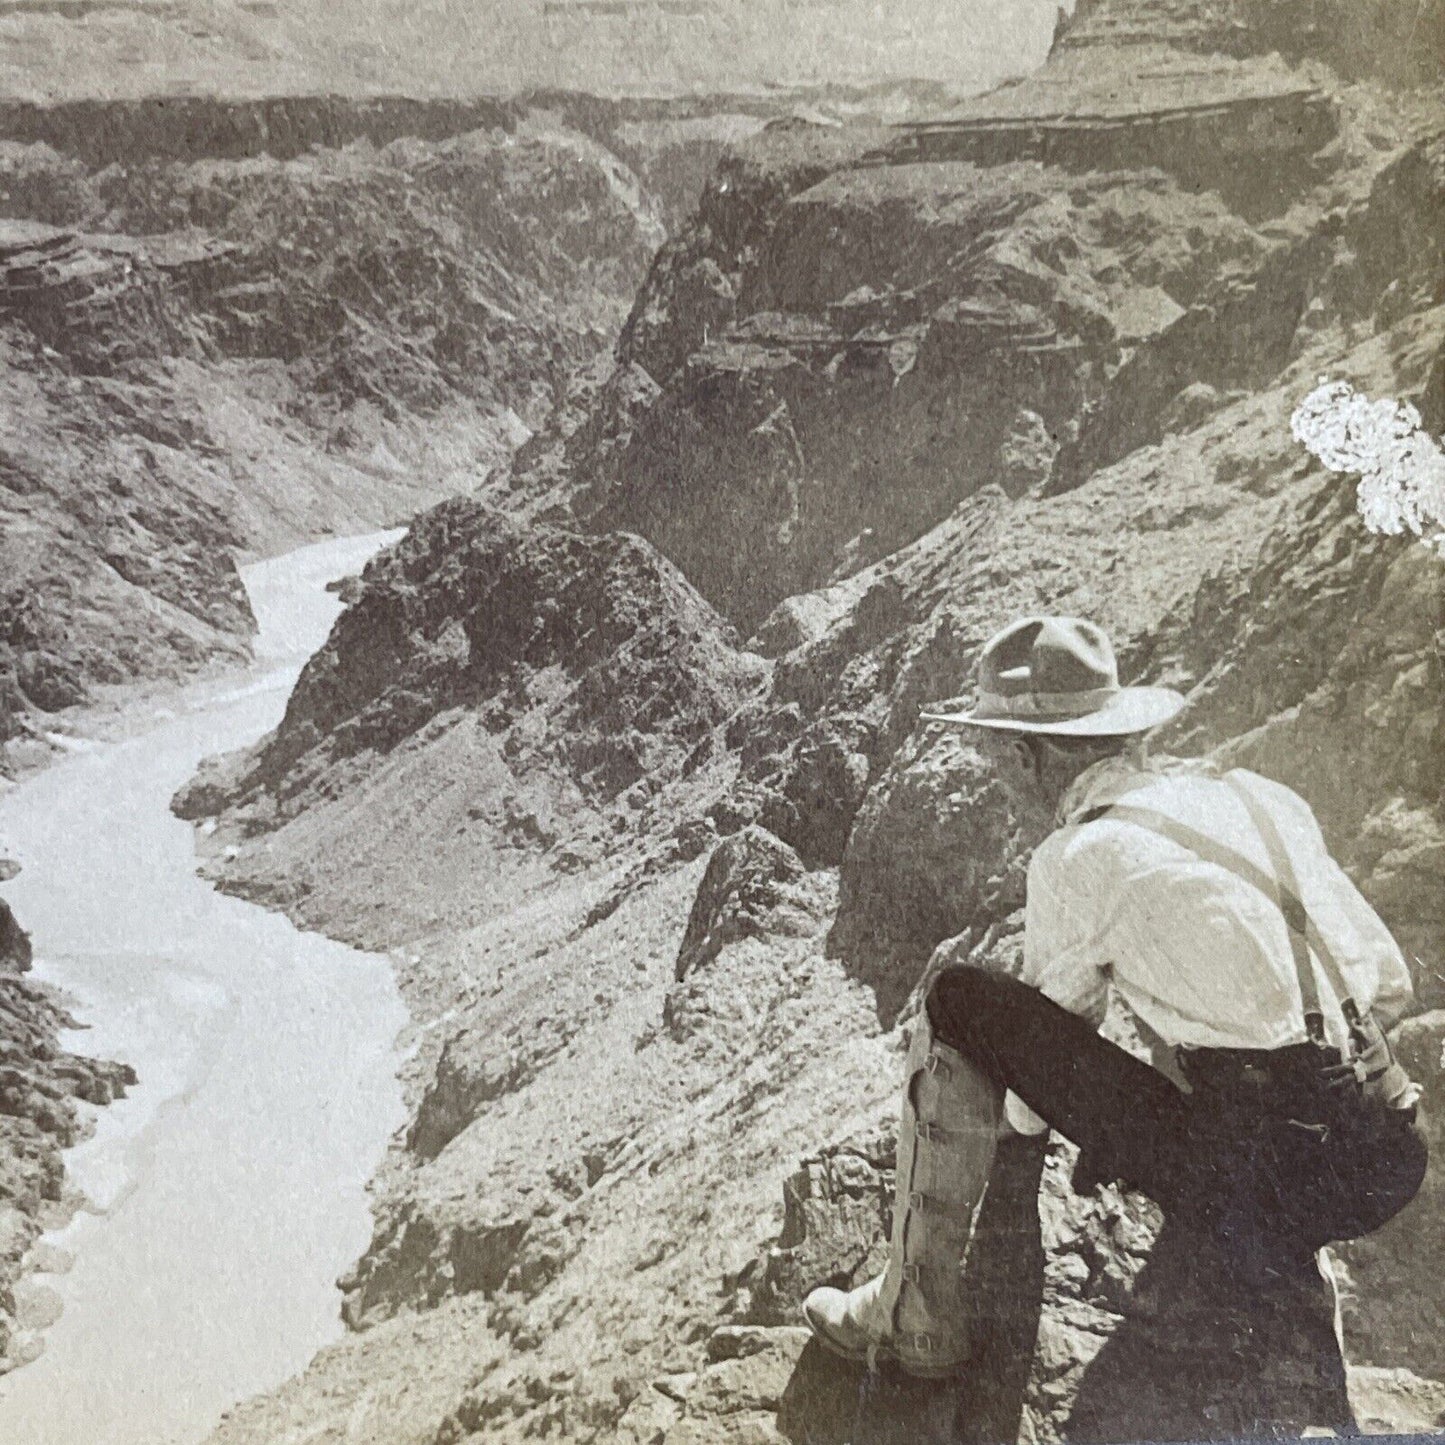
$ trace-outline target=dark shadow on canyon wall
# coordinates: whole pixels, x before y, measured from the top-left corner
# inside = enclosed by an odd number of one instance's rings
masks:
[[[1258,1439],[1299,1437],[1306,1428],[1356,1434],[1335,1321],[1335,1290],[1312,1266],[1305,1275],[1282,1276],[1271,1288],[1245,1287],[1196,1236],[1166,1225],[1135,1283],[1130,1312],[1084,1373],[1066,1432],[1071,1441]]]

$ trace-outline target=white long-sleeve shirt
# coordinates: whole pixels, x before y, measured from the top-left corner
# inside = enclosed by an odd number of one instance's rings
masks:
[[[1141,1022],[1167,1045],[1270,1049],[1306,1041],[1302,1000],[1287,927],[1279,907],[1253,885],[1151,830],[1106,817],[1080,823],[1081,815],[1117,800],[1165,814],[1233,848],[1273,877],[1269,855],[1242,801],[1222,779],[1204,774],[1152,772],[1112,759],[1083,772],[1063,801],[1062,826],[1037,849],[1028,870],[1023,979],[1066,1008],[1096,1024],[1102,1020],[1110,982]],[[1233,776],[1268,810],[1291,859],[1304,908],[1331,946],[1354,1001],[1391,1021],[1404,1012],[1411,997],[1411,981],[1400,949],[1378,916],[1330,856],[1312,810],[1293,790],[1240,769]],[[1336,993],[1317,960],[1312,958],[1328,1040],[1341,1045],[1348,1033]],[[1021,1133],[1039,1132],[1043,1124],[1012,1094],[1007,1103],[1009,1120]]]

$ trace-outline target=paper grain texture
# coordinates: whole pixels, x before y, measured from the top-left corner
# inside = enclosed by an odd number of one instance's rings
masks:
[[[1249,1284],[1141,1192],[1095,1178],[1064,1136],[1002,1142],[964,1262],[971,1357],[943,1380],[837,1358],[810,1335],[800,1307],[818,1285],[852,1290],[886,1267],[898,1208],[900,1084],[926,981],[956,963],[1020,973],[1029,857],[1057,823],[1008,738],[919,716],[974,706],[980,650],[1017,617],[1086,617],[1111,638],[1121,682],[1177,689],[1186,705],[1148,740],[1152,754],[1265,775],[1307,802],[1330,854],[1397,941],[1415,996],[1393,1039],[1438,1150],[1445,1040],[1445,549],[1445,3],[1411,0],[247,0],[0,0],[0,1438],[15,1445],[428,1445],[535,1440],[687,1445],[1228,1439],[1445,1430],[1445,1197],[1435,1168],[1398,1218],[1305,1271]],[[1209,923],[1182,892],[1174,925],[1210,970]],[[1142,1048],[1117,999],[1105,1035]]]

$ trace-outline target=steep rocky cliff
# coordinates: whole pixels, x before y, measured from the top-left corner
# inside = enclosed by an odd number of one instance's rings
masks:
[[[244,655],[252,624],[232,558],[277,550],[329,532],[375,529],[478,481],[536,428],[613,336],[652,254],[722,136],[748,132],[770,102],[613,102],[540,95],[513,101],[434,102],[303,97],[250,104],[197,99],[0,105],[0,349],[7,428],[0,464],[0,744],[15,763],[52,714],[106,685]]]
[[[620,533],[599,536],[516,522],[471,498],[442,503],[366,570],[360,597],[304,672],[280,728],[253,751],[204,771],[177,801],[178,812],[195,817],[227,804],[226,824],[206,845],[214,853],[260,833],[267,843],[224,872],[226,885],[269,896],[335,928],[343,911],[351,931],[383,943],[418,929],[485,918],[538,876],[584,871],[655,832],[658,819],[688,816],[717,784],[704,762],[717,729],[766,678],[765,660],[739,651],[736,633],[647,542]],[[413,888],[393,877],[397,847],[415,848],[453,879],[457,892],[437,897],[438,872],[420,869]],[[359,789],[384,807],[386,826],[357,831],[347,820],[347,802]],[[313,806],[324,796],[342,804],[339,810]]]
[[[130,1067],[74,1055],[58,1046],[59,1031],[77,1026],[53,991],[24,977],[31,967],[30,942],[6,903],[0,899],[0,1373],[33,1356],[37,1349],[14,1293],[22,1259],[44,1228],[55,1220],[65,1198],[61,1151],[77,1142],[86,1126],[78,1103],[104,1106],[137,1081]],[[0,860],[0,879],[4,878],[5,860]]]
[[[239,1443],[303,1432],[379,1442],[562,1438],[662,1442],[1251,1437],[1349,1423],[1428,1429],[1445,1421],[1436,1325],[1441,1218],[1434,1183],[1398,1225],[1340,1254],[1350,1377],[1333,1346],[1333,1294],[1312,1278],[1245,1304],[1137,1198],[1108,1188],[1076,1196],[1066,1147],[1011,1146],[980,1228],[981,1354],[964,1381],[926,1388],[830,1364],[796,1327],[797,1300],[812,1283],[860,1281],[876,1266],[888,1212],[902,1020],[927,968],[957,957],[1017,968],[1025,860],[1049,826],[998,787],[990,744],[917,721],[921,704],[966,692],[980,645],[1003,620],[1039,609],[1091,615],[1117,640],[1125,673],[1178,685],[1190,704],[1160,746],[1255,767],[1297,787],[1412,959],[1422,1009],[1440,1005],[1443,559],[1412,539],[1368,532],[1348,478],[1326,472],[1291,437],[1290,414],[1322,374],[1417,404],[1432,430],[1445,429],[1445,141],[1437,92],[1388,92],[1377,75],[1341,74],[1302,5],[1282,58],[1279,25],[1242,5],[1101,3],[1083,9],[1037,77],[908,126],[778,123],[732,149],[641,287],[610,370],[596,367],[478,500],[439,508],[372,568],[271,741],[207,773],[180,801],[190,815],[219,814],[209,865],[223,883],[395,953],[419,1025],[408,1075],[415,1121],[382,1173],[374,1243],[345,1283],[351,1336],[280,1393],[240,1409],[216,1438]],[[1421,1013],[1401,1039],[1432,1101],[1441,1096],[1439,1013]]]

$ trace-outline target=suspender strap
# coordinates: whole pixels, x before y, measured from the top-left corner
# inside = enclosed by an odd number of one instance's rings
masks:
[[[1224,780],[1245,807],[1265,847],[1277,884],[1274,896],[1286,922],[1293,960],[1298,980],[1307,1036],[1318,1045],[1325,1041],[1323,1012],[1310,955],[1308,935],[1309,920],[1300,897],[1294,867],[1274,820],[1236,777],[1227,776]]]
[[[1323,1014],[1310,957],[1311,950],[1319,959],[1348,1019],[1357,1012],[1338,962],[1300,899],[1294,870],[1274,822],[1236,780],[1226,778],[1233,791],[1241,798],[1265,845],[1275,877],[1232,847],[1162,812],[1121,802],[1089,811],[1081,821],[1107,818],[1148,829],[1212,864],[1227,871],[1259,890],[1279,907],[1287,926],[1307,1030],[1312,1041],[1323,1042]]]

